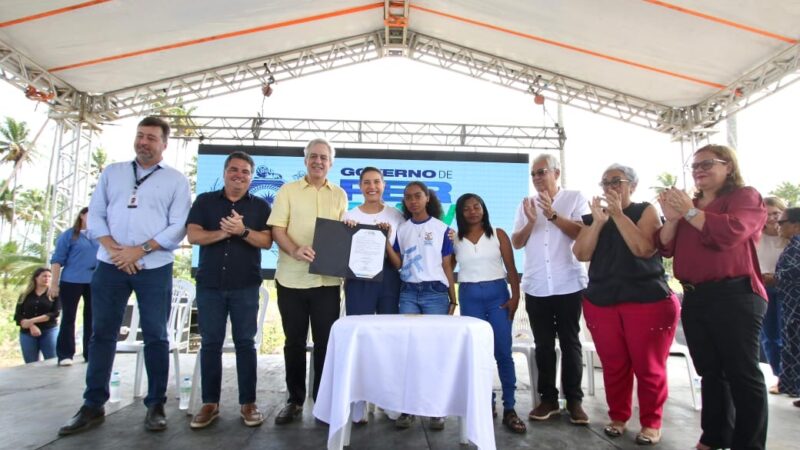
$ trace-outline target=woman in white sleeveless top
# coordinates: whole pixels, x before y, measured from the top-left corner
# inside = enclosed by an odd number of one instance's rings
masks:
[[[469,193],[461,196],[456,202],[456,217],[458,228],[457,238],[454,243],[454,250],[459,272],[459,295],[461,315],[473,317],[489,321],[494,333],[494,351],[502,387],[503,413],[503,424],[514,433],[526,433],[526,427],[516,414],[514,393],[516,380],[511,348],[512,344],[512,323],[520,298],[519,280],[510,240],[505,231],[499,228],[493,229],[489,220],[489,213],[483,200],[476,194]],[[510,296],[506,279],[511,286]]]

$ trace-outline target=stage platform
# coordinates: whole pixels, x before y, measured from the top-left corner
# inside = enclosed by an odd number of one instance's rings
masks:
[[[145,410],[140,399],[132,399],[135,355],[117,355],[115,368],[122,372],[123,401],[108,405],[105,424],[83,434],[59,438],[56,431],[80,407],[86,364],[80,363],[70,367],[56,367],[54,360],[0,370],[0,431],[0,449],[77,449],[150,450],[275,449],[296,450],[325,449],[328,427],[313,420],[311,401],[307,402],[302,421],[282,426],[274,426],[274,418],[286,400],[282,355],[263,355],[259,358],[258,404],[267,419],[261,427],[249,428],[243,425],[238,414],[234,354],[224,355],[222,415],[212,426],[203,430],[190,430],[190,417],[178,408],[172,377],[168,392],[170,399],[167,405],[168,429],[160,433],[146,432],[143,426]],[[601,370],[595,370],[596,395],[584,398],[584,406],[592,421],[588,427],[571,425],[566,414],[545,422],[527,422],[528,433],[516,436],[503,427],[499,418],[494,420],[497,449],[628,449],[641,448],[632,441],[639,426],[635,413],[624,436],[614,439],[606,437],[602,430],[607,420]],[[419,419],[407,430],[397,430],[392,422],[379,410],[366,425],[354,426],[350,448],[354,450],[369,449],[463,449],[476,447],[459,446],[456,418],[448,418],[445,431],[429,431]],[[670,394],[665,410],[662,442],[656,447],[662,450],[686,450],[694,447],[700,432],[700,413],[692,408],[688,379],[683,358],[671,357],[669,362]],[[790,398],[770,395],[768,448],[772,450],[800,449],[800,408],[793,407]],[[524,418],[531,408],[530,392],[524,358],[514,355],[518,371],[517,412]],[[180,355],[182,374],[192,374],[195,354]],[[499,391],[499,380],[494,384]]]

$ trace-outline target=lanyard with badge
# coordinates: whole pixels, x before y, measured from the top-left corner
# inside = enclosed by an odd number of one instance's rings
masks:
[[[138,208],[138,200],[137,193],[138,187],[142,184],[151,176],[158,170],[162,167],[157,165],[154,170],[140,179],[138,178],[136,162],[132,160],[132,165],[135,183],[127,207],[130,208]]]

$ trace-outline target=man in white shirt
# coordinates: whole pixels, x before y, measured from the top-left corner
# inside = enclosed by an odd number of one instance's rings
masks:
[[[581,216],[589,212],[587,200],[580,192],[559,189],[560,163],[553,155],[541,154],[534,159],[531,174],[537,194],[524,199],[516,213],[512,243],[515,249],[524,248],[525,260],[522,283],[536,347],[536,362],[539,370],[538,389],[541,401],[529,414],[531,420],[545,420],[560,413],[556,383],[556,363],[555,338],[558,337],[562,355],[562,385],[571,422],[580,425],[587,424],[589,420],[581,405],[583,394],[581,389],[582,367],[582,353],[579,339],[582,291],[587,285],[588,278],[585,268],[572,254],[572,247],[581,227]]]

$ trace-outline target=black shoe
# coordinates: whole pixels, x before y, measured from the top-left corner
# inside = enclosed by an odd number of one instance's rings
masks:
[[[79,410],[65,425],[60,428],[58,433],[60,436],[64,436],[79,433],[87,430],[103,422],[105,417],[105,412],[103,407],[95,408],[83,405]]]
[[[163,404],[157,404],[147,408],[147,412],[144,423],[145,423],[145,428],[150,431],[164,431],[167,427],[167,423]]]
[[[301,416],[303,411],[303,406],[291,403],[287,403],[279,412],[275,418],[275,425],[282,425],[291,423],[295,418]]]

